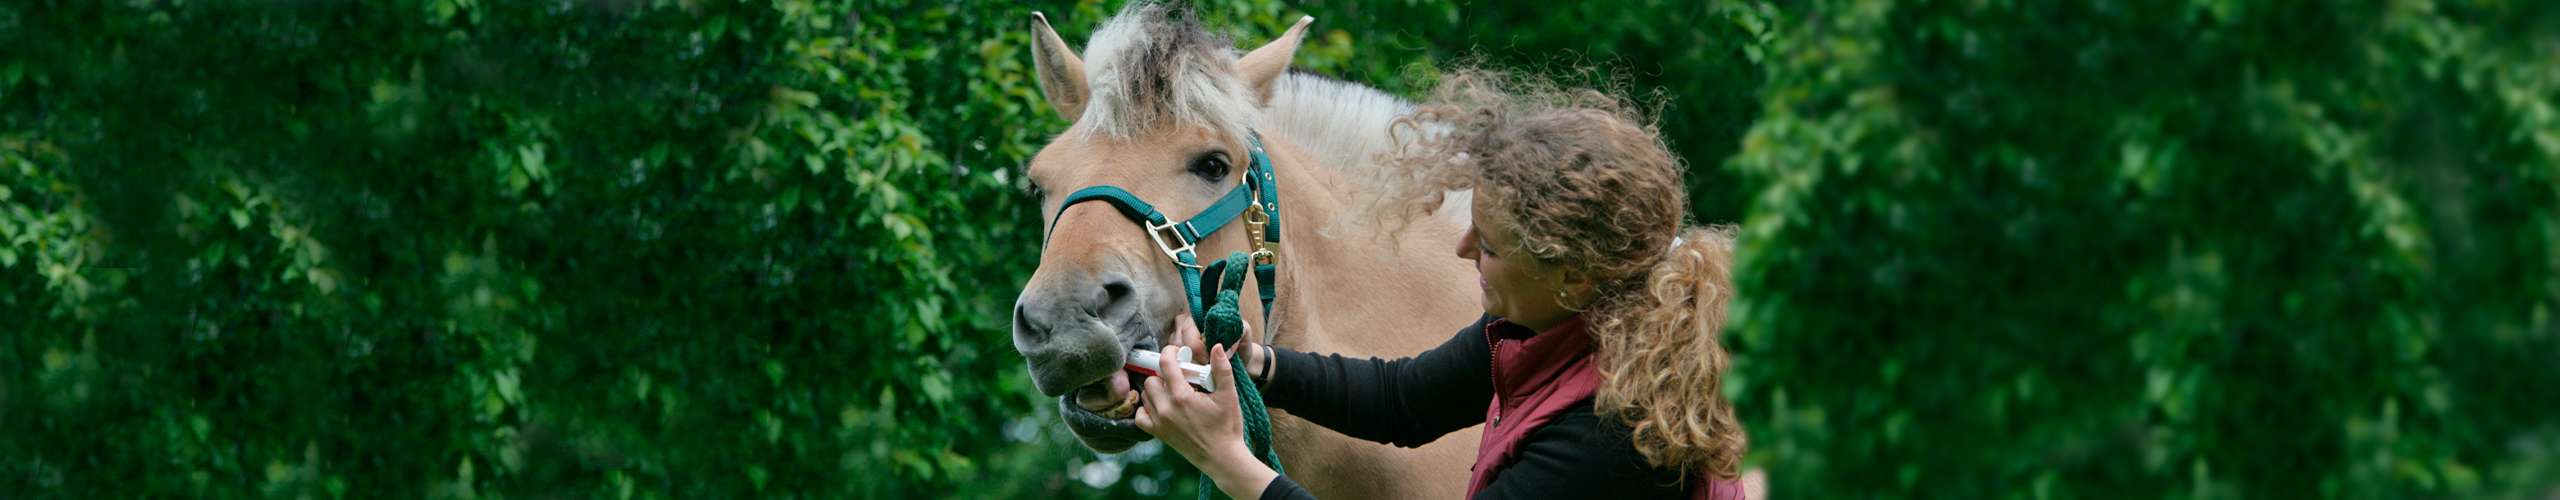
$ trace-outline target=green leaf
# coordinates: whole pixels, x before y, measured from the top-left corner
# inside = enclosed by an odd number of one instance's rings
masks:
[[[922,389],[928,402],[939,404],[949,401],[953,395],[947,375],[937,372],[922,378]]]

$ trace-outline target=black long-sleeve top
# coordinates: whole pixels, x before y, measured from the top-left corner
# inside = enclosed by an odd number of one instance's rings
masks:
[[[1404,447],[1419,447],[1452,432],[1483,423],[1493,396],[1492,351],[1484,330],[1495,319],[1487,315],[1439,346],[1412,357],[1393,360],[1309,354],[1274,348],[1276,368],[1263,389],[1267,404],[1349,436]],[[1617,421],[1596,415],[1589,400],[1577,403],[1524,438],[1518,454],[1476,498],[1687,498],[1681,474],[1646,464],[1630,440],[1630,431]],[[1287,476],[1277,476],[1265,489],[1262,499],[1310,499],[1314,497]]]

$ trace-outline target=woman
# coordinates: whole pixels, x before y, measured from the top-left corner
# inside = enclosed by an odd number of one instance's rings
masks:
[[[1399,197],[1417,207],[1436,204],[1438,197],[1411,194],[1473,189],[1473,225],[1454,253],[1475,263],[1481,274],[1486,314],[1440,346],[1404,360],[1349,359],[1248,344],[1245,364],[1273,407],[1354,437],[1411,447],[1477,424],[1486,425],[1468,492],[1472,498],[1739,498],[1738,465],[1746,438],[1719,386],[1729,359],[1717,340],[1731,292],[1728,270],[1733,239],[1729,228],[1682,230],[1686,202],[1680,163],[1623,102],[1598,92],[1510,82],[1494,72],[1461,72],[1440,88],[1435,103],[1397,124],[1398,133],[1432,130],[1395,159],[1421,180]],[[1237,498],[1305,498],[1306,492],[1256,460],[1245,447],[1233,390],[1203,392],[1150,378],[1135,422],[1207,473],[1222,491]],[[1228,351],[1208,349],[1217,380],[1229,380]],[[1185,341],[1197,346],[1196,332],[1184,331]],[[1178,361],[1168,346],[1165,363]]]

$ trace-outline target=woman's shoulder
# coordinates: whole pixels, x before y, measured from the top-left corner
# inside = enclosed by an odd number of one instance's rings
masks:
[[[1652,498],[1683,497],[1686,492],[1683,474],[1650,465],[1633,444],[1631,430],[1618,420],[1598,413],[1590,399],[1584,399],[1560,411],[1555,418],[1526,436],[1522,444],[1524,461],[1546,462],[1564,468],[1559,470],[1561,483],[1574,485],[1577,497],[1587,493],[1607,493],[1589,496]]]
[[[1586,398],[1559,411],[1553,419],[1529,435],[1529,442],[1550,441],[1559,445],[1570,445],[1575,449],[1587,452],[1587,456],[1598,458],[1617,458],[1622,453],[1638,456],[1632,441],[1632,431],[1622,422],[1599,414],[1591,398]]]

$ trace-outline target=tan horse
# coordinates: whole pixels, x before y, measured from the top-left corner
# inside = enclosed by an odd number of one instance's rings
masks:
[[[1269,332],[1274,344],[1303,351],[1389,358],[1413,355],[1439,343],[1482,312],[1474,270],[1452,254],[1469,212],[1463,192],[1447,197],[1440,209],[1391,238],[1378,237],[1359,200],[1379,166],[1371,159],[1391,147],[1387,126],[1411,105],[1367,87],[1285,71],[1311,17],[1261,48],[1242,55],[1206,31],[1182,9],[1135,2],[1098,29],[1080,58],[1036,12],[1033,16],[1038,81],[1051,106],[1074,122],[1031,160],[1030,177],[1043,191],[1043,219],[1053,214],[1068,192],[1094,185],[1117,185],[1178,220],[1201,210],[1237,183],[1247,160],[1247,133],[1258,132],[1273,163],[1283,216],[1275,317],[1264,318],[1256,307],[1244,307],[1255,332]],[[1059,397],[1062,419],[1090,448],[1113,454],[1150,438],[1125,418],[1106,418],[1129,385],[1120,367],[1125,350],[1161,346],[1187,305],[1176,266],[1139,227],[1107,204],[1087,202],[1043,222],[1050,237],[1017,303],[1013,338],[1041,392]],[[1275,411],[1275,441],[1291,476],[1320,496],[1336,498],[1449,498],[1462,493],[1479,435],[1470,428],[1415,450],[1355,440]],[[1230,229],[1208,237],[1197,252],[1204,263],[1247,248],[1245,231]]]

